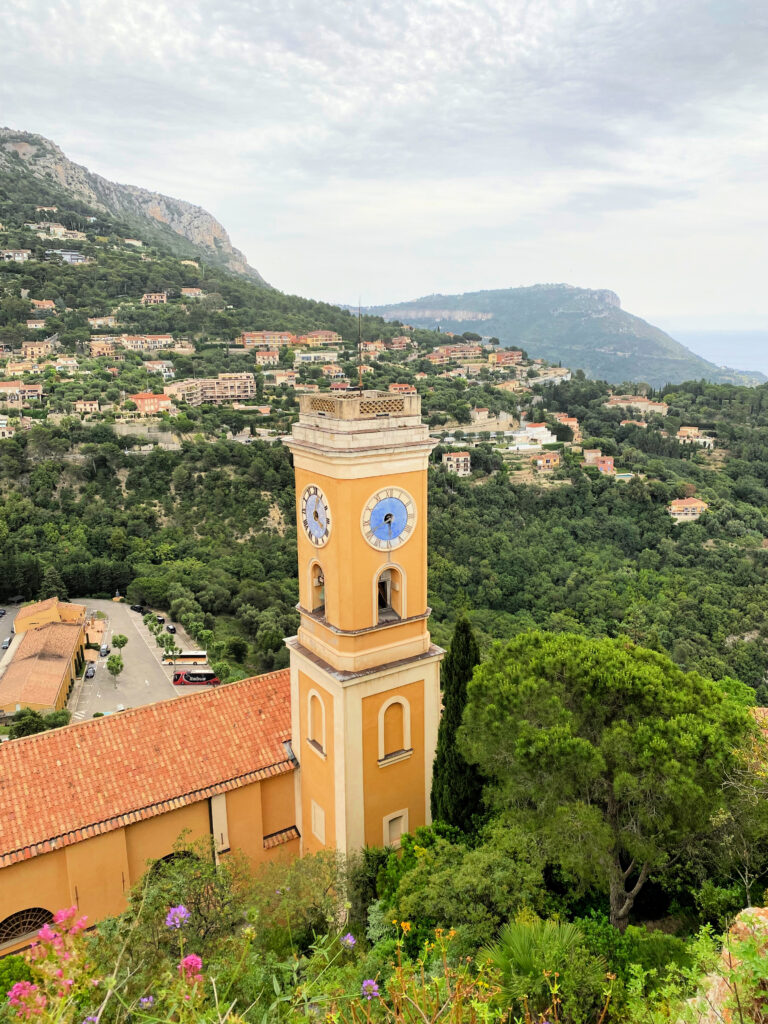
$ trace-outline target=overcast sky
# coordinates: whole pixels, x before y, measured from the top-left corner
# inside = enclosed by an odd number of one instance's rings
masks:
[[[443,293],[557,281],[616,290],[624,308],[662,324],[768,324],[765,278],[768,219],[768,4],[760,0],[190,0],[3,0],[0,72],[0,123],[44,134],[58,143],[69,157],[114,180],[145,186],[202,205],[219,219],[254,266],[279,289],[334,301],[379,303]]]

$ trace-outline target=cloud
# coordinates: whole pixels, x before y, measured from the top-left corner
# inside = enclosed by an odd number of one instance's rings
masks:
[[[752,0],[372,0],[76,0],[54,5],[36,0],[5,0],[0,102],[6,123],[50,136],[72,157],[104,175],[198,201],[221,219],[265,276],[286,290],[354,300],[367,272],[370,301],[403,299],[430,292],[521,283],[532,274],[614,288],[639,303],[638,312],[669,307],[670,314],[701,302],[722,313],[738,307],[758,284],[758,238],[764,233],[768,64],[765,59],[767,11]],[[695,242],[699,282],[670,287],[687,244]]]

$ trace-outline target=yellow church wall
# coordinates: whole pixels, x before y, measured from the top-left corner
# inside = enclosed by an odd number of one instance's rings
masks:
[[[268,779],[261,783],[261,801],[263,828],[263,835],[266,836],[295,825],[296,821],[294,792],[295,788],[295,782],[292,771]]]
[[[179,837],[187,830],[185,839],[191,842],[210,834],[210,824],[207,800],[203,800],[144,820],[128,826],[126,830],[126,841],[130,884],[133,884],[147,871],[147,861],[164,857],[173,852]]]
[[[424,680],[405,685],[389,688],[379,693],[362,698],[362,757],[365,810],[364,834],[366,845],[380,845],[384,843],[384,821],[387,816],[401,810],[408,809],[408,828],[412,830],[426,823],[424,736]],[[411,755],[383,766],[379,764],[379,712],[394,697],[401,697],[408,701],[410,713],[411,745],[414,751]]]
[[[118,829],[65,848],[69,887],[69,898],[62,906],[77,905],[80,913],[87,916],[89,923],[94,923],[107,916],[122,912],[126,906],[126,896],[131,884],[126,847],[126,829]]]
[[[229,847],[243,854],[255,864],[264,860],[263,837],[266,832],[263,822],[262,802],[265,790],[273,780],[265,780],[227,792],[226,801]]]
[[[296,467],[296,477],[300,602],[303,608],[311,609],[310,565],[315,560],[321,565],[325,578],[326,619],[334,625],[345,630],[365,629],[374,625],[373,591],[380,571],[391,562],[400,566],[406,578],[407,596],[407,616],[423,614],[427,606],[426,576],[427,536],[425,515],[427,482],[425,469],[396,473],[379,472],[374,476],[357,479],[338,479],[314,470]],[[377,491],[386,486],[398,486],[409,492],[415,501],[419,517],[413,534],[402,546],[390,552],[379,551],[368,544],[362,536],[360,522],[365,503]],[[332,526],[330,537],[325,546],[318,548],[306,537],[301,520],[301,495],[308,484],[316,484],[323,492],[330,507]],[[354,554],[349,545],[349,538],[355,539]]]
[[[334,776],[335,770],[335,725],[333,696],[321,685],[303,672],[298,671],[298,691],[301,746],[298,756],[301,764],[301,799],[303,852],[313,852],[335,844],[336,834],[336,821],[335,806],[336,796]],[[312,690],[321,699],[325,712],[325,734],[324,755],[319,752],[310,741],[309,718],[309,700]],[[322,812],[325,827],[316,831],[318,824],[318,807]]]
[[[0,920],[18,912],[31,908],[40,907],[53,914],[60,908],[71,905],[69,897],[69,883],[65,850],[56,851],[8,866],[0,872]],[[4,955],[28,944],[15,942],[0,945],[0,955]]]

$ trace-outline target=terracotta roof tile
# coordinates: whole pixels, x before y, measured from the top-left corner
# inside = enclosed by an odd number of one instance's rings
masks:
[[[123,826],[295,768],[296,764],[283,744],[290,739],[290,673],[287,669],[209,690],[5,743],[0,746],[0,866],[23,860]]]
[[[290,827],[280,830],[263,838],[263,845],[264,849],[271,849],[301,837],[297,826],[290,826]]]
[[[35,705],[52,708],[56,706],[61,686],[66,674],[68,683],[68,667],[78,647],[82,633],[82,626],[74,623],[51,623],[26,631],[9,666],[0,678],[0,707]]]

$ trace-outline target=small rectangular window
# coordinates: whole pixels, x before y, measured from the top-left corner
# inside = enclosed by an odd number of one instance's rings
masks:
[[[311,829],[314,836],[323,844],[325,844],[325,811],[312,799],[311,806]]]
[[[408,831],[408,809],[403,809],[386,816],[383,820],[383,845],[395,848],[400,848],[402,834]]]

